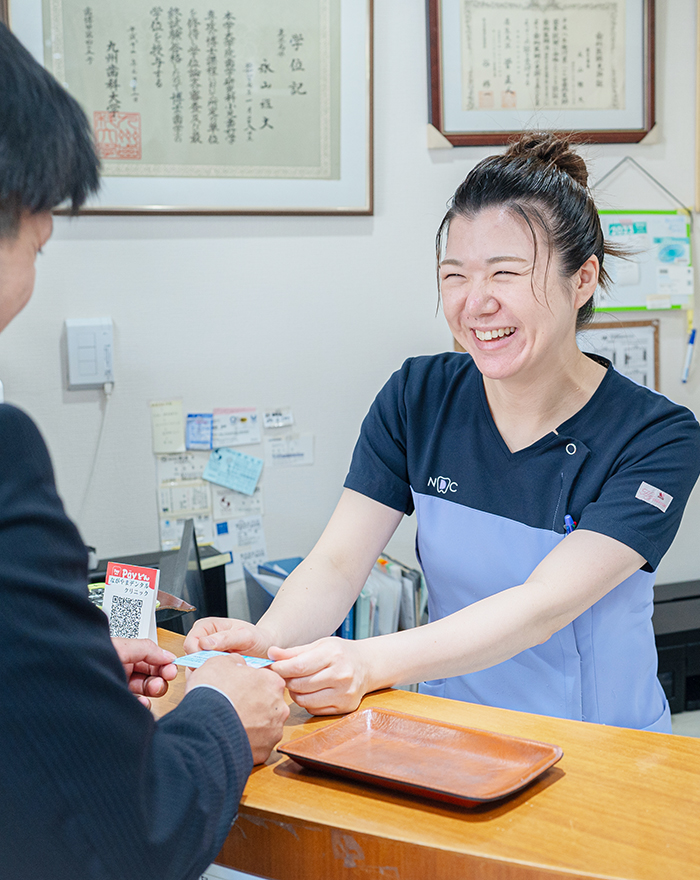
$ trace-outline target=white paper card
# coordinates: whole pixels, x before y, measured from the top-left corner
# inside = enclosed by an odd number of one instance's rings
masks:
[[[262,520],[261,516],[249,516],[217,521],[214,525],[215,534],[214,543],[218,550],[231,552],[233,561],[225,566],[227,582],[243,579],[243,564],[255,570],[259,563],[266,561],[267,555]]]
[[[254,444],[259,443],[261,439],[260,424],[257,410],[253,408],[214,408],[213,413],[213,439],[212,444],[214,448]]]
[[[263,508],[262,487],[258,485],[252,495],[247,495],[212,483],[212,506],[214,519],[227,519],[240,516],[255,515],[260,515],[264,512]]]
[[[159,489],[159,511],[161,516],[183,516],[190,513],[209,513],[211,509],[211,484],[202,480],[196,481],[179,481],[161,485]]]
[[[271,429],[289,427],[294,423],[293,413],[290,407],[281,407],[276,409],[265,411],[263,417],[263,425],[265,429]]]
[[[309,433],[305,434],[291,433],[276,437],[265,437],[265,449],[266,463],[272,467],[288,467],[313,464],[314,459],[313,452],[314,435]]]
[[[164,483],[179,480],[189,481],[194,480],[201,480],[206,465],[210,456],[210,452],[183,452],[178,454],[166,454],[158,455],[156,460],[157,476],[157,482],[159,486]]]
[[[659,294],[666,294],[667,296],[676,298],[684,296],[692,296],[693,290],[693,267],[686,265],[664,265],[657,268],[657,286]]]

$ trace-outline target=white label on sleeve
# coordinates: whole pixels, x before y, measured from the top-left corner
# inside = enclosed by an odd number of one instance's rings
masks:
[[[665,512],[673,499],[671,495],[643,481],[640,485],[635,497],[657,508],[663,512]]]

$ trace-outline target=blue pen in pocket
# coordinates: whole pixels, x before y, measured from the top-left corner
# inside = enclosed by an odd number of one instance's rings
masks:
[[[566,535],[570,534],[575,530],[576,524],[570,515],[566,514],[564,518],[565,529]]]

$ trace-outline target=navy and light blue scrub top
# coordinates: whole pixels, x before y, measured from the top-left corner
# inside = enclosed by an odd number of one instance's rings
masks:
[[[657,658],[651,621],[655,570],[676,534],[687,499],[700,472],[700,426],[690,411],[616,373],[606,360],[607,373],[593,396],[579,412],[528,448],[511,453],[492,419],[479,371],[468,354],[446,353],[407,360],[380,391],[363,423],[345,486],[392,508],[417,515],[417,550],[428,588],[430,621],[443,618],[480,599],[524,582],[540,562],[565,536],[565,515],[570,515],[580,528],[607,535],[636,550],[647,563],[547,641],[490,668],[463,676],[426,682],[420,688],[425,693],[521,711],[613,725],[671,732],[668,704],[657,678]]]

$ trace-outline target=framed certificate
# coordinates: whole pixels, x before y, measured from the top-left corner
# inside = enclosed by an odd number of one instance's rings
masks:
[[[429,37],[430,123],[452,146],[502,144],[524,129],[542,129],[563,132],[588,142],[639,142],[654,125],[654,0],[547,0],[427,0]]]
[[[93,127],[102,162],[103,186],[82,211],[94,214],[154,213],[159,214],[372,214],[372,0],[197,0],[145,3],[139,0],[9,0],[9,21],[14,33],[82,104]]]

